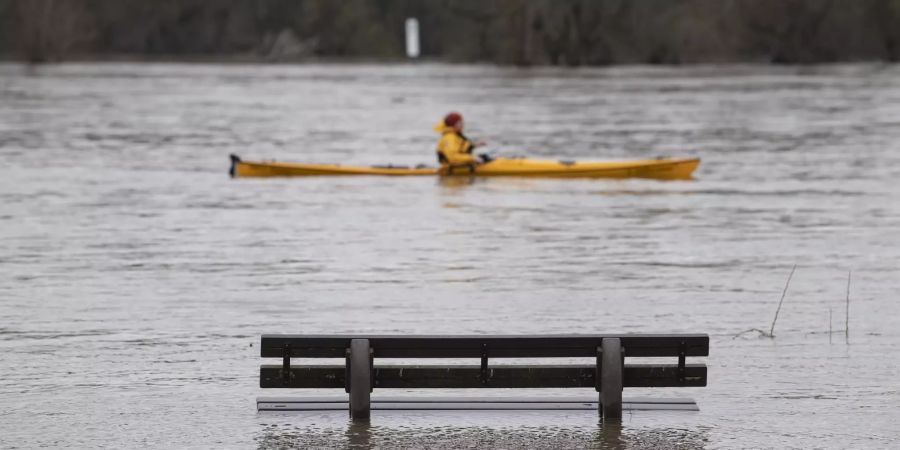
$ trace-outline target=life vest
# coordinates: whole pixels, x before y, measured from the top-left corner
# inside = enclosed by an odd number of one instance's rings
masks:
[[[433,127],[434,131],[441,133],[440,137],[437,144],[437,152],[438,160],[442,165],[459,166],[477,164],[478,160],[472,154],[474,147],[473,143],[461,133],[457,132],[453,127],[448,127],[442,121]]]

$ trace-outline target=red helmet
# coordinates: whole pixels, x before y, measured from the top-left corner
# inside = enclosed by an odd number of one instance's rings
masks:
[[[451,112],[445,116],[444,120],[444,124],[449,127],[453,127],[463,119],[460,113],[455,112]]]

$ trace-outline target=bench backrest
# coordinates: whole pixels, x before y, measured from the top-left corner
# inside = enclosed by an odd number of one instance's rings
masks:
[[[516,335],[483,336],[397,335],[328,335],[263,335],[261,341],[261,356],[272,358],[290,357],[295,358],[344,358],[352,339],[368,339],[375,358],[480,358],[486,354],[489,358],[572,357],[595,357],[604,338],[620,338],[625,357],[690,357],[709,356],[709,336],[704,334],[677,334],[659,335],[613,334],[608,335],[554,335],[538,336]]]

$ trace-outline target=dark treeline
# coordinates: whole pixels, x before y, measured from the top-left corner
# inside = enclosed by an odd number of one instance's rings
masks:
[[[0,0],[0,55],[35,62],[127,56],[139,58],[245,58],[267,60],[300,60],[316,57],[401,58],[404,54],[403,21],[410,16],[420,20],[423,56],[457,61],[528,65],[533,64],[594,65],[629,63],[763,62],[798,63],[870,60],[900,61],[900,0],[152,0]]]

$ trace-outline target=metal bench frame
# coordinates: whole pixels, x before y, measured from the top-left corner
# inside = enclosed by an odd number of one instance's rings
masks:
[[[349,394],[350,415],[355,420],[367,420],[370,415],[370,394],[374,388],[534,388],[593,387],[599,394],[599,410],[605,419],[619,419],[622,415],[622,392],[624,387],[657,387],[706,386],[707,372],[705,364],[686,364],[686,358],[708,356],[710,338],[704,334],[674,334],[668,335],[623,334],[615,335],[483,336],[413,336],[391,335],[382,336],[262,335],[261,356],[265,358],[282,358],[282,365],[263,365],[260,370],[260,388],[344,388]],[[551,358],[556,357],[596,357],[595,365],[506,365],[489,367],[489,358]],[[480,358],[481,366],[439,365],[414,365],[374,366],[374,358]],[[315,365],[291,366],[291,358],[345,358],[345,365]],[[677,357],[677,364],[625,364],[625,357]]]

